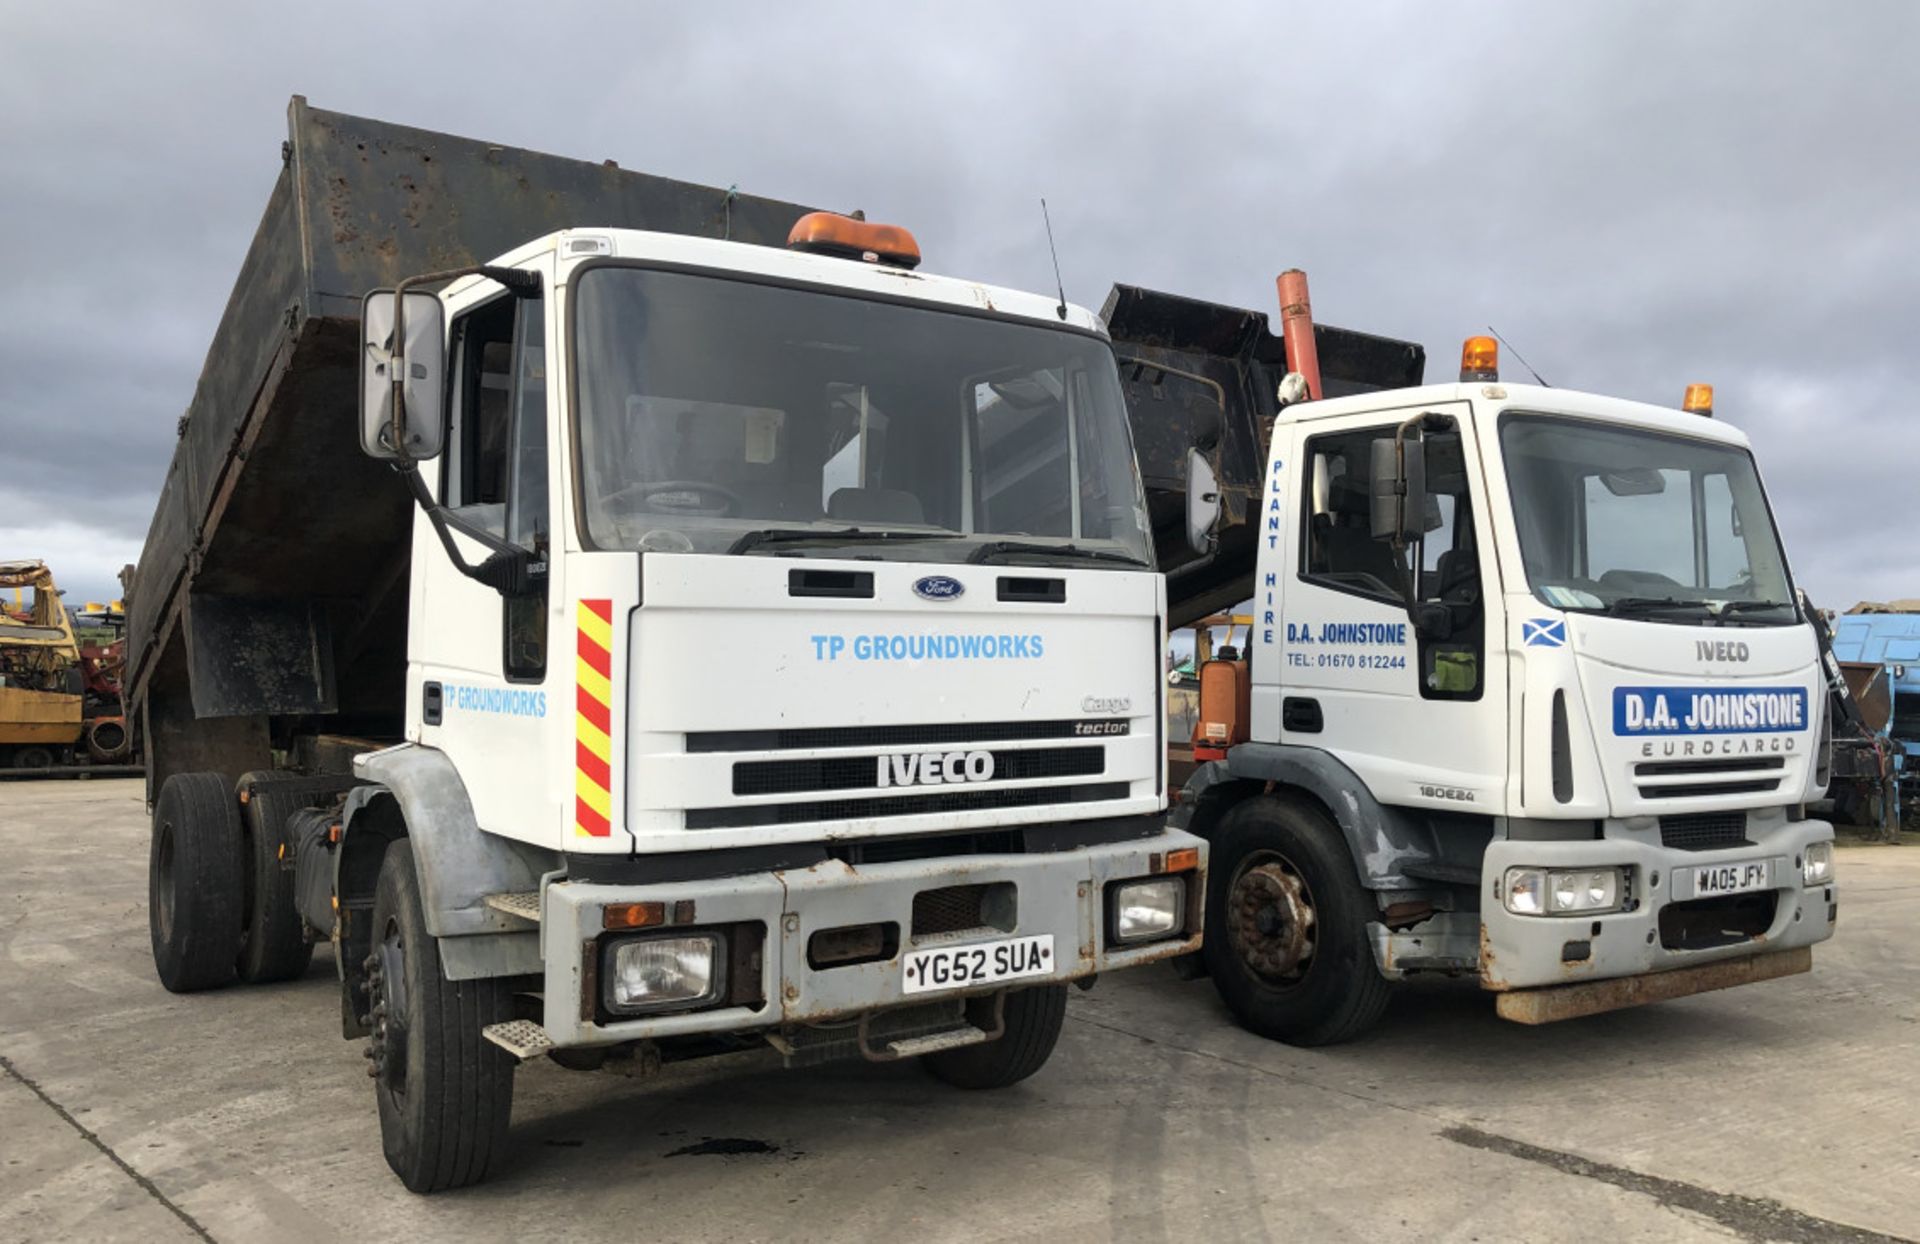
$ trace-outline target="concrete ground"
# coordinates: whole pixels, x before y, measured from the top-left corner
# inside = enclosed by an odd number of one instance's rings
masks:
[[[1345,1048],[1303,1052],[1237,1030],[1205,982],[1181,983],[1159,968],[1075,994],[1059,1052],[1036,1078],[1001,1094],[961,1094],[907,1067],[847,1065],[787,1073],[759,1055],[674,1069],[648,1083],[531,1064],[518,1077],[510,1168],[488,1186],[429,1199],[408,1195],[385,1169],[360,1049],[338,1038],[332,961],[324,950],[301,982],[179,998],[163,992],[151,971],[145,919],[147,824],[136,781],[0,783],[0,1239],[102,1241],[548,1238],[1101,1240],[1862,1240],[1920,1236],[1920,976],[1910,944],[1920,932],[1920,846],[1843,849],[1841,930],[1805,976],[1537,1030],[1503,1024],[1476,990],[1446,983],[1405,991],[1376,1032]]]

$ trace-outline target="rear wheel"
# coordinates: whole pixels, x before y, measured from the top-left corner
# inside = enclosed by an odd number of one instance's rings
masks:
[[[1033,1075],[1046,1063],[1056,1045],[1063,1025],[1067,998],[1067,985],[1043,985],[1010,992],[1004,1002],[1005,1033],[995,1041],[924,1055],[921,1061],[931,1075],[953,1086],[968,1089],[995,1089],[1009,1086]]]
[[[275,789],[274,775],[262,773],[243,776],[239,788],[245,793],[242,820],[245,842],[245,870],[243,936],[236,963],[239,977],[249,983],[266,983],[296,978],[304,973],[314,952],[295,902],[294,844],[289,833],[289,819],[306,805],[306,800]]]
[[[1227,812],[1213,837],[1203,951],[1210,975],[1225,1002],[1244,1026],[1261,1035],[1302,1046],[1326,1045],[1352,1039],[1376,1022],[1388,1001],[1392,985],[1378,973],[1366,928],[1376,910],[1370,894],[1360,885],[1346,847],[1336,827],[1316,809],[1286,799],[1264,796],[1244,801]]]
[[[53,752],[46,747],[32,746],[18,749],[13,755],[12,764],[15,768],[42,770],[49,769],[53,766],[55,758]]]
[[[224,985],[233,979],[241,937],[243,889],[242,839],[239,813],[231,786],[221,775],[209,773],[174,774],[163,786],[154,808],[149,873],[149,922],[153,957],[159,979],[170,992],[188,992]]]
[[[515,1063],[510,1055],[481,1036],[486,1025],[510,1018],[510,998],[502,981],[489,979],[454,982],[444,978],[436,939],[427,934],[410,841],[402,839],[389,845],[379,874],[374,903],[373,947],[366,964],[373,1031],[368,1046],[386,1160],[410,1191],[426,1193],[470,1185],[484,1179],[506,1145]]]

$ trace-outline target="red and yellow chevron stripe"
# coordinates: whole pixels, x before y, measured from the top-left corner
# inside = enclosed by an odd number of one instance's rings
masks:
[[[611,834],[611,703],[612,601],[605,599],[583,599],[578,602],[576,675],[577,679],[576,720],[576,831],[581,834],[599,838]]]

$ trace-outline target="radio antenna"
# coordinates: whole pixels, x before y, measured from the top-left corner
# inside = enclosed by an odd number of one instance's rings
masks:
[[[1055,272],[1058,297],[1057,316],[1064,322],[1068,317],[1068,309],[1064,293],[1064,285],[1060,272],[1056,247],[1054,241],[1046,200],[1043,196],[1040,200],[1043,212],[1043,221]]]
[[[1537,383],[1543,387],[1552,387],[1519,353],[1490,323],[1488,329],[1508,352],[1527,369]]]

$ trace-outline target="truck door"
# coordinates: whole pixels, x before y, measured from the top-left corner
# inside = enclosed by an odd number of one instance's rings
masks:
[[[541,750],[562,733],[540,728],[566,701],[549,686],[548,629],[559,563],[548,555],[554,499],[548,486],[552,431],[548,415],[546,298],[501,295],[455,315],[451,324],[451,423],[438,486],[458,521],[524,547],[551,570],[528,594],[507,596],[460,573],[421,518],[415,540],[416,607],[410,640],[419,741],[446,751],[460,770],[482,828],[515,837],[537,837],[559,818],[550,773],[569,773],[572,765]],[[480,542],[455,535],[469,564],[483,561],[488,551]]]
[[[1482,565],[1486,504],[1466,403],[1442,403],[1423,409],[1446,418],[1445,431],[1427,434],[1430,496],[1426,534],[1408,556],[1371,537],[1369,518],[1371,443],[1420,410],[1383,412],[1282,426],[1275,437],[1275,484],[1267,506],[1284,534],[1261,551],[1255,611],[1277,615],[1256,651],[1256,738],[1278,737],[1281,742],[1325,749],[1346,762],[1384,803],[1436,806],[1464,812],[1492,809],[1503,787],[1506,753],[1504,664],[1488,660],[1488,635],[1499,636],[1497,590],[1490,590],[1491,557]],[[1409,585],[1420,603],[1418,624],[1406,608]]]

